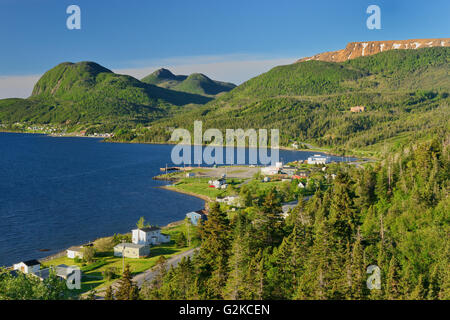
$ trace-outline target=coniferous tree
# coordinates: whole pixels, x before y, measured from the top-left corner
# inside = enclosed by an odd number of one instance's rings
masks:
[[[128,263],[125,267],[125,269],[121,278],[118,282],[118,288],[115,293],[115,296],[117,300],[137,300],[139,297],[139,290],[135,283],[133,282],[131,272]]]
[[[111,285],[107,287],[105,294],[105,300],[114,300],[113,290]]]
[[[210,209],[208,219],[200,230],[202,241],[199,253],[199,257],[200,265],[199,265],[201,281],[205,281],[210,284],[207,287],[207,297],[212,298],[221,298],[222,290],[226,283],[228,270],[228,260],[230,253],[230,226],[229,221],[225,213],[220,208],[219,203],[212,203]]]
[[[386,280],[385,298],[389,300],[395,300],[399,298],[400,294],[399,282],[398,265],[396,258],[393,255],[390,261],[388,272]]]
[[[251,255],[250,248],[250,231],[248,227],[246,219],[242,214],[238,214],[231,251],[231,256],[229,260],[229,269],[230,271],[225,289],[223,295],[226,299],[230,299],[234,300],[238,299],[242,299],[245,294],[245,273],[246,273]]]
[[[262,205],[260,207],[256,225],[257,227],[257,235],[256,235],[259,240],[261,247],[272,247],[277,245],[281,242],[282,238],[282,218],[280,214],[281,212],[281,200],[276,190],[277,189],[272,188],[267,194],[264,198]]]

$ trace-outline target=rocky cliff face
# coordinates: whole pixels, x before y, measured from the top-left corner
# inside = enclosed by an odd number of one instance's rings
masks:
[[[415,49],[431,47],[450,47],[450,38],[441,38],[439,39],[421,39],[386,41],[351,42],[347,44],[346,48],[338,51],[328,52],[318,54],[311,57],[303,58],[297,61],[298,62],[313,60],[318,60],[332,62],[341,62],[363,56],[370,56],[384,51],[398,49]]]

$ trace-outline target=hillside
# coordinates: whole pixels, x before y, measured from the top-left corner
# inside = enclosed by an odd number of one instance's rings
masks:
[[[162,68],[155,71],[151,74],[141,79],[141,81],[149,84],[158,85],[165,87],[173,86],[181,82],[187,78],[187,76],[183,75],[174,75],[170,70],[163,68]]]
[[[24,122],[35,123],[103,123],[107,122],[122,123],[145,123],[169,114],[174,107],[194,103],[205,103],[211,99],[203,96],[166,89],[142,82],[130,76],[117,74],[93,62],[84,62],[74,63],[66,62],[58,65],[45,73],[36,84],[31,95],[28,99],[8,99],[0,100],[0,121],[4,123]]]
[[[209,96],[214,96],[220,93],[229,91],[236,87],[236,85],[230,83],[213,80],[201,73],[194,73],[188,76],[184,75],[175,75],[169,70],[161,68],[140,80],[143,82],[178,91]]]
[[[437,47],[450,47],[450,38],[440,38],[438,39],[420,39],[402,40],[380,41],[356,42],[352,42],[348,43],[345,49],[329,52],[321,53],[313,56],[300,59],[298,62],[302,62],[312,60],[317,60],[331,62],[342,62],[360,57],[373,55],[379,53],[391,50],[408,49],[413,49]]]
[[[268,72],[252,79],[204,106],[185,112],[170,119],[163,119],[152,129],[159,134],[153,135],[151,131],[136,139],[143,141],[171,137],[169,132],[161,133],[165,128],[178,127],[191,129],[194,120],[201,119],[204,123],[204,128],[280,128],[281,144],[288,147],[293,141],[303,141],[339,152],[346,150],[363,150],[371,154],[378,152],[386,146],[402,145],[408,141],[425,135],[432,131],[448,130],[450,79],[450,48],[427,48],[415,50],[393,50],[367,57],[363,57],[340,63],[317,61],[308,61],[274,68]],[[361,105],[366,107],[365,113],[350,113],[350,107]]]

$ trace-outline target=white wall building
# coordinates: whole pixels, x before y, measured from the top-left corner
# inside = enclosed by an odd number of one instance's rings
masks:
[[[216,180],[211,180],[207,182],[212,186],[213,186],[217,189],[224,189],[227,184],[226,183],[226,179],[224,178],[223,178]]]
[[[270,167],[265,167],[261,168],[261,174],[266,175],[274,175],[279,173],[280,169],[279,167],[273,166],[268,166]]]
[[[33,274],[37,273],[40,269],[40,262],[36,260],[27,260],[29,261],[24,261],[13,265],[13,269],[15,270],[19,270],[24,273],[29,274]]]
[[[77,257],[81,259],[83,258],[83,247],[81,246],[72,246],[66,250],[67,256],[69,258],[74,259]]]
[[[227,197],[220,198],[216,198],[216,201],[220,203],[224,203],[228,205],[242,206],[241,205],[240,197],[238,196],[225,196]]]
[[[157,244],[170,242],[170,235],[165,235],[161,233],[161,229],[158,227],[146,227],[148,228],[134,229],[132,231],[132,243],[142,245],[157,245]]]
[[[314,155],[314,156],[309,157],[307,161],[309,165],[310,164],[326,164],[330,162],[331,160],[331,158],[327,156],[318,155]]]

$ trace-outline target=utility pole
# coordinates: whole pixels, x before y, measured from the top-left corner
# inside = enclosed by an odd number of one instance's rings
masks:
[[[122,245],[123,243],[122,250],[123,266],[122,275],[124,272],[124,265],[125,267],[124,261],[124,257],[125,245],[124,247],[125,240],[122,240]]]
[[[188,227],[188,245],[190,248],[191,244],[190,229],[190,221],[187,221]]]

